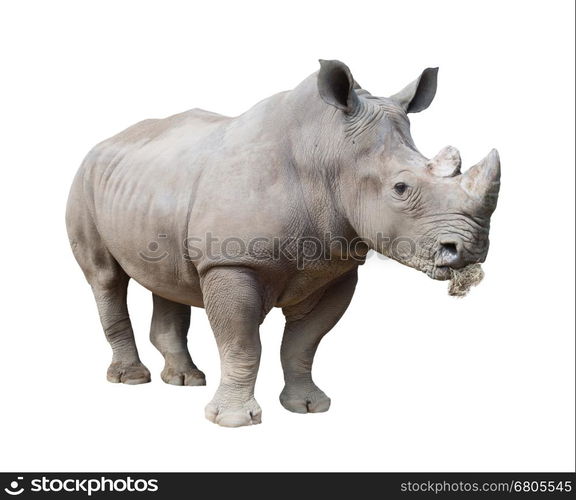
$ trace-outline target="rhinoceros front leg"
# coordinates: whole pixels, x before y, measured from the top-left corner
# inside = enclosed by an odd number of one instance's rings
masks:
[[[190,306],[173,302],[153,294],[153,313],[150,332],[150,340],[165,358],[165,366],[161,374],[161,378],[165,383],[180,386],[198,386],[206,384],[204,373],[198,369],[193,362],[187,347],[187,335],[190,323]]]
[[[324,335],[332,329],[347,309],[353,295],[357,281],[357,268],[346,275],[319,294],[315,294],[305,302],[282,309],[287,319],[281,349],[281,358],[285,381],[285,386],[280,396],[281,404],[290,411],[298,413],[311,413],[328,411],[330,404],[330,398],[314,384],[311,373],[314,356],[320,341]]]
[[[212,400],[205,409],[206,419],[223,426],[234,427],[261,423],[261,409],[254,397],[254,389],[260,358],[261,347],[259,333],[259,326],[264,317],[262,290],[255,275],[251,270],[243,268],[213,268],[203,277],[201,283],[204,303],[210,323],[214,333],[221,360],[221,382]]]

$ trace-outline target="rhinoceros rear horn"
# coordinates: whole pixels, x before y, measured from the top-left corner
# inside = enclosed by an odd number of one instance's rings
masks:
[[[447,146],[440,151],[433,159],[428,162],[427,167],[430,172],[435,176],[440,177],[453,177],[461,174],[461,158],[457,149],[451,146]]]
[[[482,161],[472,167],[463,174],[461,180],[461,184],[463,188],[472,199],[477,210],[485,216],[490,216],[495,209],[497,202],[500,185],[500,159],[497,151],[494,148]]]

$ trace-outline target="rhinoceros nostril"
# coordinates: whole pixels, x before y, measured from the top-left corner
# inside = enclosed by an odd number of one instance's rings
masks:
[[[459,246],[456,242],[450,241],[439,242],[439,264],[452,267],[459,267],[462,263],[462,257]]]
[[[452,242],[444,242],[446,243],[441,243],[441,247],[443,252],[446,256],[455,257],[459,256],[458,255],[458,251],[457,244]]]

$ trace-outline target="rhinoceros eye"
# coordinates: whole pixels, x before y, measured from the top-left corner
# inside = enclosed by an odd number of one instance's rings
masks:
[[[399,195],[403,195],[408,188],[407,184],[406,184],[403,182],[399,182],[395,184],[394,187],[395,192]]]

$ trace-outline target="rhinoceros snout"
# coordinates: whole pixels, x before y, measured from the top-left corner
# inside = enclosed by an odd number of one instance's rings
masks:
[[[485,261],[487,250],[486,245],[479,245],[478,248],[470,249],[460,240],[456,238],[448,238],[440,241],[436,260],[436,266],[441,267],[448,267],[454,269],[459,269],[467,266],[471,264],[481,263]]]

